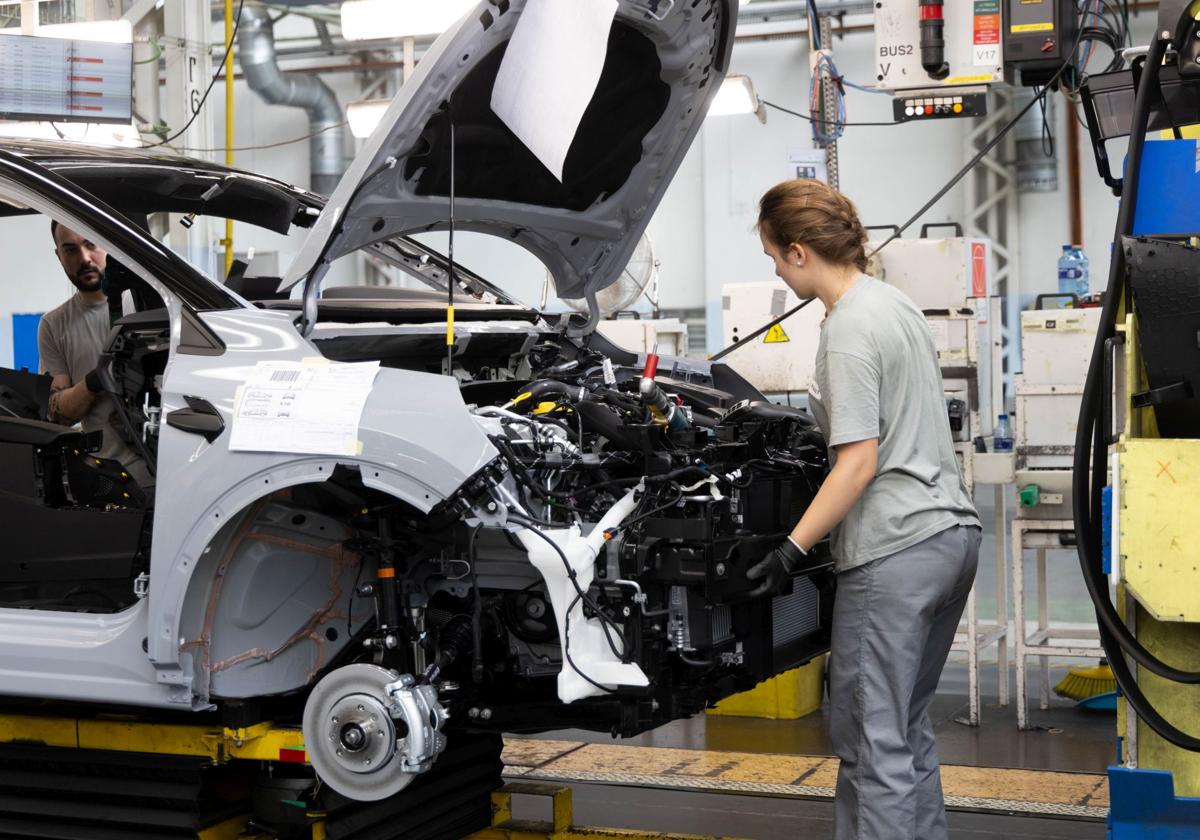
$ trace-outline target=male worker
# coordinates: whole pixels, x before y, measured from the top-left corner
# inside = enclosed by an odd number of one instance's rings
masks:
[[[107,253],[88,238],[52,220],[51,231],[55,244],[55,253],[68,278],[78,291],[65,302],[42,317],[38,332],[38,346],[41,370],[52,376],[48,413],[52,421],[66,425],[81,423],[84,432],[98,431],[102,432],[102,444],[97,457],[118,461],[143,489],[148,489],[154,482],[144,462],[121,437],[116,427],[119,422],[112,400],[104,395],[97,364],[111,328],[108,303],[102,285],[107,264]]]

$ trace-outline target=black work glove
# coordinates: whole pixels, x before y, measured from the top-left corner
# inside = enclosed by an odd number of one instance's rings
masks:
[[[747,571],[746,575],[749,580],[763,580],[760,584],[748,594],[752,598],[767,594],[778,595],[786,591],[792,572],[802,564],[806,552],[789,538],[786,538],[761,561]]]
[[[91,394],[100,394],[105,390],[103,374],[111,363],[111,356],[106,353],[101,353],[96,367],[85,375],[84,382],[87,389]]]

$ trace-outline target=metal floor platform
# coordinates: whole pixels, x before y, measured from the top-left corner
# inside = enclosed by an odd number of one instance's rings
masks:
[[[506,737],[506,777],[513,781],[571,786],[578,825],[745,838],[790,838],[819,840],[831,837],[836,760],[829,758],[828,722],[823,711],[799,720],[782,721],[747,718],[701,716],[670,724],[632,739],[617,742],[603,734],[571,730],[524,738]],[[931,711],[943,764],[951,837],[957,840],[1008,840],[1016,837],[1051,840],[1099,840],[1107,835],[1104,819],[1108,806],[1106,769],[1114,757],[1115,722],[1111,715],[1080,712],[1067,702],[1054,700],[1048,710],[1031,709],[1033,729],[1018,732],[1014,707],[985,706],[983,727],[964,726],[966,699],[957,666],[949,665]],[[526,803],[526,816],[535,817],[537,805]]]
[[[626,744],[591,744],[577,741],[505,739],[505,778],[558,784],[593,783],[652,789],[704,791],[719,794],[744,794],[786,799],[833,799],[838,760],[823,756],[692,750],[634,746]],[[943,764],[942,779],[947,807],[954,810],[1073,818],[1103,822],[1109,806],[1107,777],[1103,774],[979,767]]]
[[[655,831],[731,836],[755,840],[778,840],[783,837],[798,840],[827,840],[832,837],[833,804],[827,801],[820,801],[629,788],[586,784],[572,784],[576,820],[581,824]],[[1034,818],[958,812],[948,813],[951,840],[1104,840],[1106,827],[1102,823],[1050,818]]]

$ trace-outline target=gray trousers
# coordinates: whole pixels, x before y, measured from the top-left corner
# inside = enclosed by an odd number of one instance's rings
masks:
[[[841,764],[836,782],[835,840],[944,840],[948,838],[938,760],[928,711],[975,576],[982,533],[975,527],[953,526],[908,549],[839,574],[833,618],[829,684],[831,741]]]

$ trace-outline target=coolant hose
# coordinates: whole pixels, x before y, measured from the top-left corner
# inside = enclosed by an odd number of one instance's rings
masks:
[[[532,382],[522,389],[520,393],[503,407],[520,412],[528,411],[537,406],[541,398],[552,394],[567,397],[574,400],[581,400],[587,392],[583,386],[573,386],[559,380],[543,379]]]

